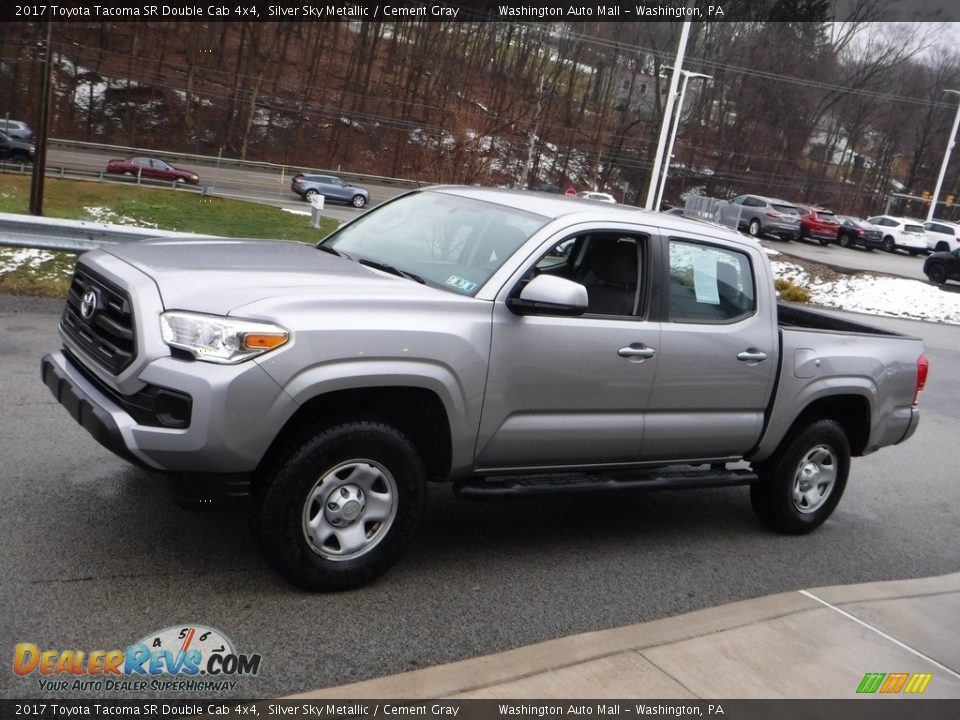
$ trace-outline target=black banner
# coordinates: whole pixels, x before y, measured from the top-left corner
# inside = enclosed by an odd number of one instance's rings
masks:
[[[218,718],[229,720],[248,718],[400,718],[417,717],[465,720],[507,720],[521,718],[607,718],[721,718],[728,720],[952,720],[960,715],[960,700],[895,700],[883,698],[854,700],[463,700],[285,700],[215,701],[203,700],[167,701],[112,700],[66,701],[0,700],[0,716],[5,720],[20,718]]]
[[[155,3],[150,0],[65,0],[61,2],[21,2],[2,2],[0,22],[200,21],[205,22],[234,21],[367,21],[390,22],[418,21],[571,22],[647,22],[687,20],[705,22],[733,21],[776,22],[803,22],[810,19],[810,4],[769,0],[637,0],[630,2],[617,1],[505,0],[393,0],[389,2],[370,2],[335,0],[257,0]],[[902,0],[875,9],[871,20],[946,22],[960,20],[960,5],[952,0]],[[833,0],[830,12],[836,21],[848,20],[858,3],[854,0]]]

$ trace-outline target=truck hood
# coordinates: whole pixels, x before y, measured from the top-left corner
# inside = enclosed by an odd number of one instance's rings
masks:
[[[298,242],[263,240],[158,238],[139,242],[106,246],[102,250],[132,265],[153,279],[157,286],[165,309],[178,309],[225,315],[238,308],[264,298],[288,295],[385,297],[395,301],[407,293],[421,297],[438,291],[409,280],[384,273]]]

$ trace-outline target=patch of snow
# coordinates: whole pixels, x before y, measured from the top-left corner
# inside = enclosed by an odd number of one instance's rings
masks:
[[[956,324],[960,324],[960,294],[945,292],[937,287],[920,281],[881,275],[860,274],[842,277],[834,281],[817,280],[800,266],[784,261],[771,261],[775,276],[789,280],[811,292],[811,302],[817,304],[848,311],[875,315]]]
[[[57,257],[51,252],[44,250],[32,248],[0,248],[0,274],[7,273],[22,267],[37,269],[44,263]]]
[[[86,206],[83,208],[90,220],[104,223],[120,225],[128,225],[155,229],[159,227],[156,223],[151,223],[129,216],[121,216],[109,208],[97,206]]]

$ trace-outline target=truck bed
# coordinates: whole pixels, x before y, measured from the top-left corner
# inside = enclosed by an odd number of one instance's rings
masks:
[[[850,333],[897,337],[910,337],[896,332],[882,329],[877,327],[794,305],[777,303],[778,325],[782,328],[787,328],[795,330],[815,330],[842,333]]]

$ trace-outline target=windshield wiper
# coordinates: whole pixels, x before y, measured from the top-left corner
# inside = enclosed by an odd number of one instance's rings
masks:
[[[341,251],[335,249],[335,247],[319,244],[314,247],[319,250],[336,256],[345,258],[349,260],[353,259],[347,254]]]
[[[399,269],[391,265],[377,261],[364,258],[361,258],[357,261],[361,264],[392,274],[418,282],[420,284],[426,284],[426,280],[419,276],[413,273]]]

